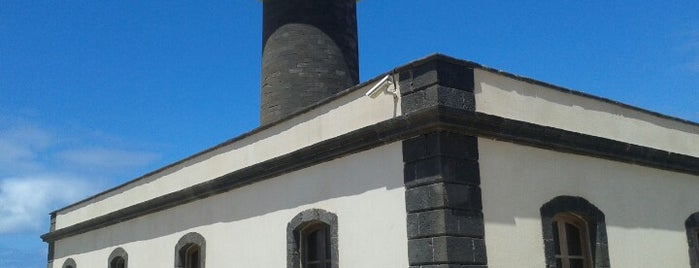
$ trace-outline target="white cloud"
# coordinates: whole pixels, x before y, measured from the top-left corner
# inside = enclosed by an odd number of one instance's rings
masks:
[[[55,143],[55,139],[51,134],[44,130],[34,126],[23,124],[3,129],[0,129],[0,159],[0,174],[13,174],[40,170],[42,166],[38,158],[40,151],[45,149]]]
[[[58,153],[57,157],[62,160],[68,165],[84,168],[88,168],[92,170],[102,170],[107,171],[142,167],[152,163],[159,158],[158,154],[140,151],[131,151],[115,149],[97,148],[84,148],[80,149],[69,150]]]
[[[0,120],[0,240],[3,234],[45,232],[48,224],[48,213],[93,194],[105,187],[109,180],[122,181],[131,177],[121,178],[120,174],[129,174],[152,163],[159,158],[158,154],[143,151],[131,150],[110,147],[113,143],[103,140],[89,140],[89,134],[79,133],[56,135],[51,131],[20,119]]]
[[[95,192],[97,187],[92,183],[84,179],[78,179],[67,176],[45,175],[40,176],[8,178],[0,181],[0,234],[5,233],[16,233],[37,231],[41,231],[42,226],[48,222],[48,212],[59,208]]]

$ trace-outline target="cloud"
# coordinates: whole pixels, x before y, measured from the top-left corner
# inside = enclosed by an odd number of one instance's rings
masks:
[[[118,148],[108,140],[92,140],[89,133],[57,133],[22,119],[0,120],[0,235],[21,233],[44,232],[48,224],[48,213],[93,194],[109,185],[129,179],[138,168],[144,168],[158,160],[160,156],[151,152]]]
[[[49,133],[38,127],[23,124],[18,126],[9,127],[4,129],[0,129],[0,159],[0,174],[14,174],[32,171],[36,172],[42,168],[39,158],[39,151],[43,150],[55,143],[56,139]]]
[[[141,151],[132,151],[116,149],[96,148],[83,148],[64,151],[57,154],[57,158],[63,161],[68,165],[83,168],[87,168],[91,170],[100,170],[107,171],[129,169],[141,167],[148,165],[159,158],[158,154]]]
[[[5,233],[17,233],[37,231],[41,231],[42,226],[48,222],[48,212],[60,208],[59,206],[73,202],[85,197],[89,194],[96,191],[96,185],[84,179],[80,179],[68,176],[44,175],[39,176],[7,178],[0,182],[0,234]]]
[[[134,147],[128,143],[115,146],[114,138],[105,134],[98,136],[93,135],[94,130],[77,133],[62,133],[62,135],[56,135],[52,132],[22,119],[14,119],[0,118],[0,177],[23,176],[39,173],[57,174],[58,172],[76,174],[80,174],[84,177],[108,177],[116,175],[130,175],[136,169],[146,167],[160,158],[160,154],[139,150],[122,149],[124,147]]]

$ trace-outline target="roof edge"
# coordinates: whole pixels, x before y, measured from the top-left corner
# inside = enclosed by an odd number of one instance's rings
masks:
[[[485,66],[478,63],[453,57],[439,53],[434,53],[394,68],[390,71],[381,74],[371,79],[348,88],[306,107],[299,109],[285,117],[265,125],[260,126],[247,132],[177,161],[116,186],[103,191],[54,211],[49,214],[56,214],[60,212],[80,205],[86,203],[106,194],[119,190],[131,184],[160,173],[210,152],[229,145],[270,128],[290,119],[297,116],[308,112],[333,101],[377,81],[388,74],[401,72],[426,63],[434,61],[443,61],[463,66],[467,68],[475,68],[498,74],[518,80],[550,88],[562,92],[592,99],[666,119],[681,123],[699,127],[699,123],[677,117],[667,115],[624,103],[578,91],[500,70],[495,68]]]

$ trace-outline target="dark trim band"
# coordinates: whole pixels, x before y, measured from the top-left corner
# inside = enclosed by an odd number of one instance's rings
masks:
[[[44,241],[49,242],[104,227],[221,193],[253,183],[347,155],[422,134],[441,130],[468,135],[493,138],[559,151],[585,155],[695,175],[699,175],[699,158],[593,136],[489,115],[440,106],[433,106],[356,130],[351,132],[233,172],[215,179],[192,186],[182,190],[161,196],[129,207],[42,235]]]
[[[445,128],[472,134],[477,136],[488,137],[511,142],[529,145],[541,148],[590,156],[673,171],[695,175],[699,175],[699,158],[695,157],[614,140],[565,130],[556,128],[479,113],[469,114],[450,108],[440,108],[440,121]]]
[[[434,119],[429,113],[423,114],[418,113],[408,116],[404,116],[378,123],[374,125],[362,128],[344,135],[309,146],[298,150],[230,173],[215,179],[205,182],[137,204],[70,226],[44,234],[40,237],[46,242],[53,241],[100,228],[180,205],[198,200],[266,179],[284,174],[326,161],[403,139],[415,134],[419,130],[417,126],[428,126],[428,122]]]

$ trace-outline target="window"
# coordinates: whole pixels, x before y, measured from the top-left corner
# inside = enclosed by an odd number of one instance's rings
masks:
[[[322,223],[315,223],[303,229],[301,233],[301,239],[302,257],[301,266],[304,268],[330,268],[332,263],[331,259],[330,230],[329,225]]]
[[[71,258],[69,258],[65,260],[62,266],[62,268],[77,268],[76,262]]]
[[[175,248],[175,268],[205,268],[205,239],[199,233],[188,233],[179,240]]]
[[[302,212],[297,215],[291,220],[287,226],[287,268],[339,268],[338,255],[337,215],[320,209],[311,209]]]
[[[687,234],[688,248],[689,246],[688,252],[689,250],[690,264],[691,268],[699,268],[699,212],[689,215],[689,218],[685,221],[685,225]]]
[[[581,218],[573,214],[567,213],[560,213],[553,217],[552,227],[556,260],[556,267],[561,268],[589,268],[591,264],[590,249],[588,238],[587,223]]]
[[[128,255],[124,249],[120,247],[113,250],[108,259],[109,264],[108,265],[109,268],[127,268],[128,266]]]
[[[199,268],[199,261],[200,247],[195,244],[191,244],[185,248],[184,251],[184,268]]]
[[[124,259],[120,257],[117,257],[111,260],[109,268],[125,268],[125,261]]]
[[[595,206],[583,198],[570,196],[560,196],[551,200],[542,206],[540,210],[542,219],[542,230],[546,262],[546,267],[567,268],[594,268],[609,267],[609,260],[605,218],[604,214]]]

